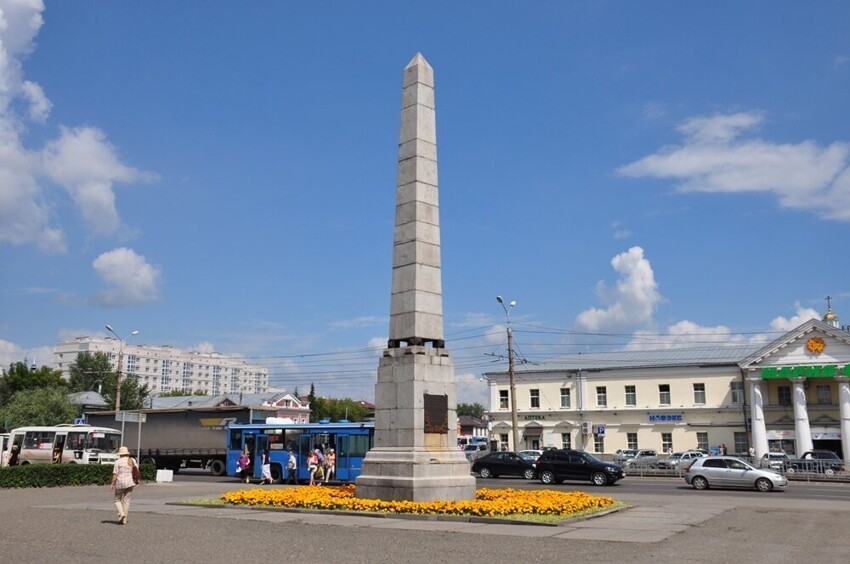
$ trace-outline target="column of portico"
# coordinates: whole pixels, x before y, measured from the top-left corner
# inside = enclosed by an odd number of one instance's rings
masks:
[[[796,455],[799,457],[806,451],[812,450],[813,445],[807,410],[807,405],[804,386],[805,382],[805,378],[796,378],[791,380],[793,385],[793,401],[795,421]]]
[[[763,384],[760,379],[754,378],[750,380],[751,416],[751,423],[752,441],[755,452],[755,458],[759,459],[769,451],[763,404]]]
[[[840,424],[842,447],[845,463],[845,467],[850,467],[850,380],[847,376],[842,378],[837,378],[839,391]]]

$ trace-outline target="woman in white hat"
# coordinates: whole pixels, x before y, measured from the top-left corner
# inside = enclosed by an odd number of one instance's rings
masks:
[[[127,522],[131,496],[134,486],[138,485],[133,475],[133,468],[137,467],[137,463],[130,455],[129,451],[126,446],[121,446],[118,451],[118,459],[115,464],[112,476],[111,487],[113,491],[114,501],[118,514],[119,520],[119,524],[125,525]]]

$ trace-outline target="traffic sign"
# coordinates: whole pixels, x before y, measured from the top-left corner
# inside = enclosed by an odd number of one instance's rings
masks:
[[[146,414],[142,413],[120,411],[115,413],[115,421],[146,423]]]
[[[597,436],[604,437],[605,435],[606,430],[606,426],[604,425],[598,425],[597,428],[597,433],[596,431]]]
[[[75,418],[74,420],[74,424],[77,425],[84,425],[88,422],[87,421],[85,417],[80,417],[82,418]]]

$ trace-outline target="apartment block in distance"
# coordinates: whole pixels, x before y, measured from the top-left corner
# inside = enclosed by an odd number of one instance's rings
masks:
[[[122,374],[137,378],[140,384],[147,384],[153,395],[179,390],[192,392],[201,391],[213,396],[234,393],[262,393],[268,391],[268,369],[264,366],[249,364],[246,360],[214,352],[202,352],[182,350],[168,345],[158,346],[129,344],[125,341],[123,349],[123,359]],[[80,352],[101,352],[107,355],[113,368],[117,370],[121,345],[118,339],[110,337],[94,337],[82,336],[72,340],[58,343],[54,349],[54,366],[61,371],[64,378],[70,378],[70,368]]]

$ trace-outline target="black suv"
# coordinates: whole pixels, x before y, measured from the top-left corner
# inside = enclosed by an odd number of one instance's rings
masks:
[[[599,486],[612,484],[626,476],[621,466],[603,461],[588,453],[583,451],[563,449],[551,449],[543,452],[535,464],[537,475],[544,484],[554,484],[569,480],[589,481]]]

